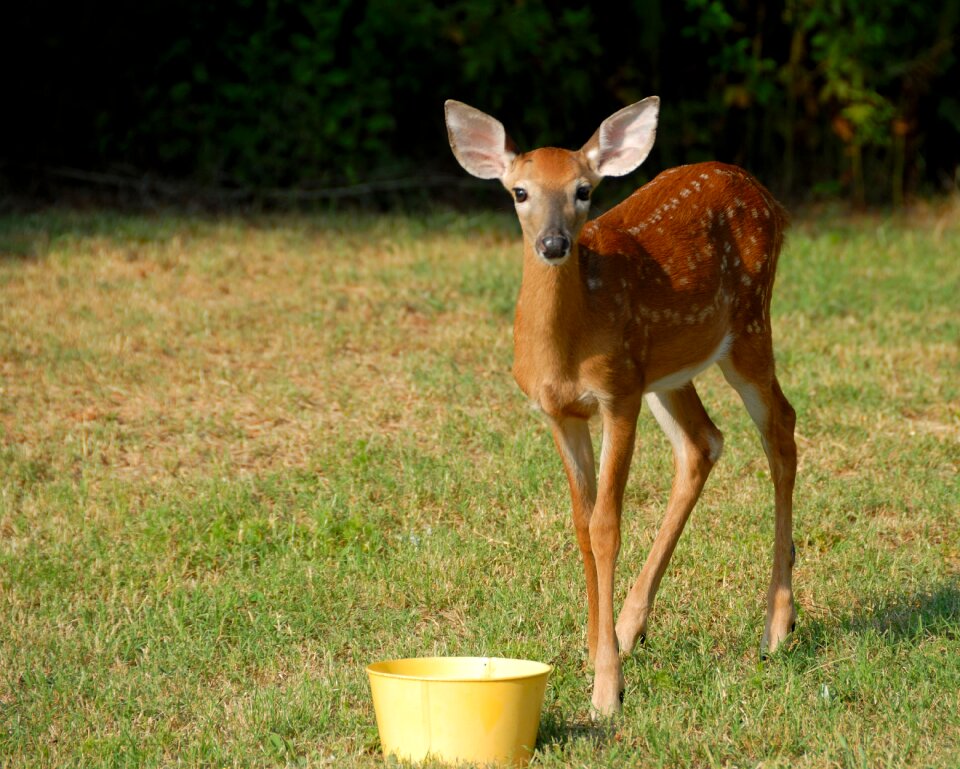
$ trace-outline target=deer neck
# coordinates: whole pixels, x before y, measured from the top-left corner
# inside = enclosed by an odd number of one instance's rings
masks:
[[[537,371],[546,378],[556,380],[574,377],[578,334],[583,332],[585,301],[578,245],[574,244],[570,255],[564,263],[557,266],[546,264],[536,254],[532,244],[525,242],[522,279],[516,311],[514,330],[515,354],[515,371],[520,381],[524,371]]]

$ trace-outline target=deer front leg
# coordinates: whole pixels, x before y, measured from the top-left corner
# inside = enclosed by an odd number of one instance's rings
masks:
[[[570,488],[575,531],[584,567],[587,595],[588,614],[587,631],[588,658],[591,665],[595,662],[597,646],[598,610],[598,591],[596,566],[590,540],[590,522],[596,498],[596,476],[593,447],[587,420],[576,418],[564,418],[551,423],[554,440],[563,462]]]
[[[598,636],[592,704],[597,716],[613,716],[620,711],[624,683],[614,622],[614,608],[613,601],[615,568],[620,546],[620,524],[623,495],[630,467],[641,398],[603,408],[603,438],[597,499],[590,523],[590,539],[596,565],[598,588]]]

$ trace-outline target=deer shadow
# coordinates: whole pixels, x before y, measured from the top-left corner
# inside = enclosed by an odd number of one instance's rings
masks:
[[[812,663],[821,656],[821,652],[841,636],[875,634],[890,644],[935,637],[954,639],[960,638],[960,578],[952,576],[939,583],[909,592],[888,592],[862,598],[859,606],[846,615],[810,619],[800,625],[790,653],[810,656]]]
[[[611,722],[600,721],[594,722],[587,716],[569,717],[559,708],[554,707],[546,710],[542,715],[536,748],[537,752],[552,751],[562,751],[571,743],[581,740],[592,742],[596,746],[603,745],[614,739],[616,728]]]
[[[960,578],[952,576],[929,587],[907,592],[891,592],[862,597],[860,605],[848,613],[824,618],[801,619],[794,635],[788,642],[785,653],[803,669],[815,669],[822,664],[824,652],[843,638],[852,635],[875,634],[890,645],[938,637],[954,640],[960,639]],[[563,751],[568,744],[581,740],[587,740],[600,747],[615,739],[616,727],[609,722],[593,722],[586,716],[569,716],[562,707],[554,705],[543,712],[537,746],[538,751]],[[775,665],[779,652],[769,663]]]

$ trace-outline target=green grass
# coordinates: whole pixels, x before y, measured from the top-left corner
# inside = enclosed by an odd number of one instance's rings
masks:
[[[799,216],[782,258],[774,309],[780,378],[798,413],[800,472],[796,495],[798,629],[783,652],[762,663],[758,654],[772,541],[772,490],[757,438],[743,409],[715,371],[701,377],[701,395],[726,437],[726,450],[678,547],[660,593],[647,644],[624,665],[628,685],[623,719],[612,730],[589,727],[584,594],[563,476],[548,433],[511,382],[511,315],[519,279],[518,227],[507,217],[437,214],[423,218],[335,216],[215,220],[54,212],[0,220],[0,766],[380,766],[382,761],[363,665],[376,659],[431,654],[522,656],[554,663],[535,763],[545,767],[671,766],[952,767],[960,765],[960,235],[955,206],[911,218]],[[673,466],[667,441],[644,413],[627,498],[618,586],[621,597],[639,569],[662,514]]]

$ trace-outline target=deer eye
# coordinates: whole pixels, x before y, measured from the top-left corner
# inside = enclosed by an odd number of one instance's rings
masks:
[[[591,188],[586,185],[582,185],[577,188],[576,193],[576,199],[579,201],[590,201]]]
[[[527,200],[528,194],[526,190],[522,188],[518,187],[513,189],[513,191],[516,202],[521,203]]]

